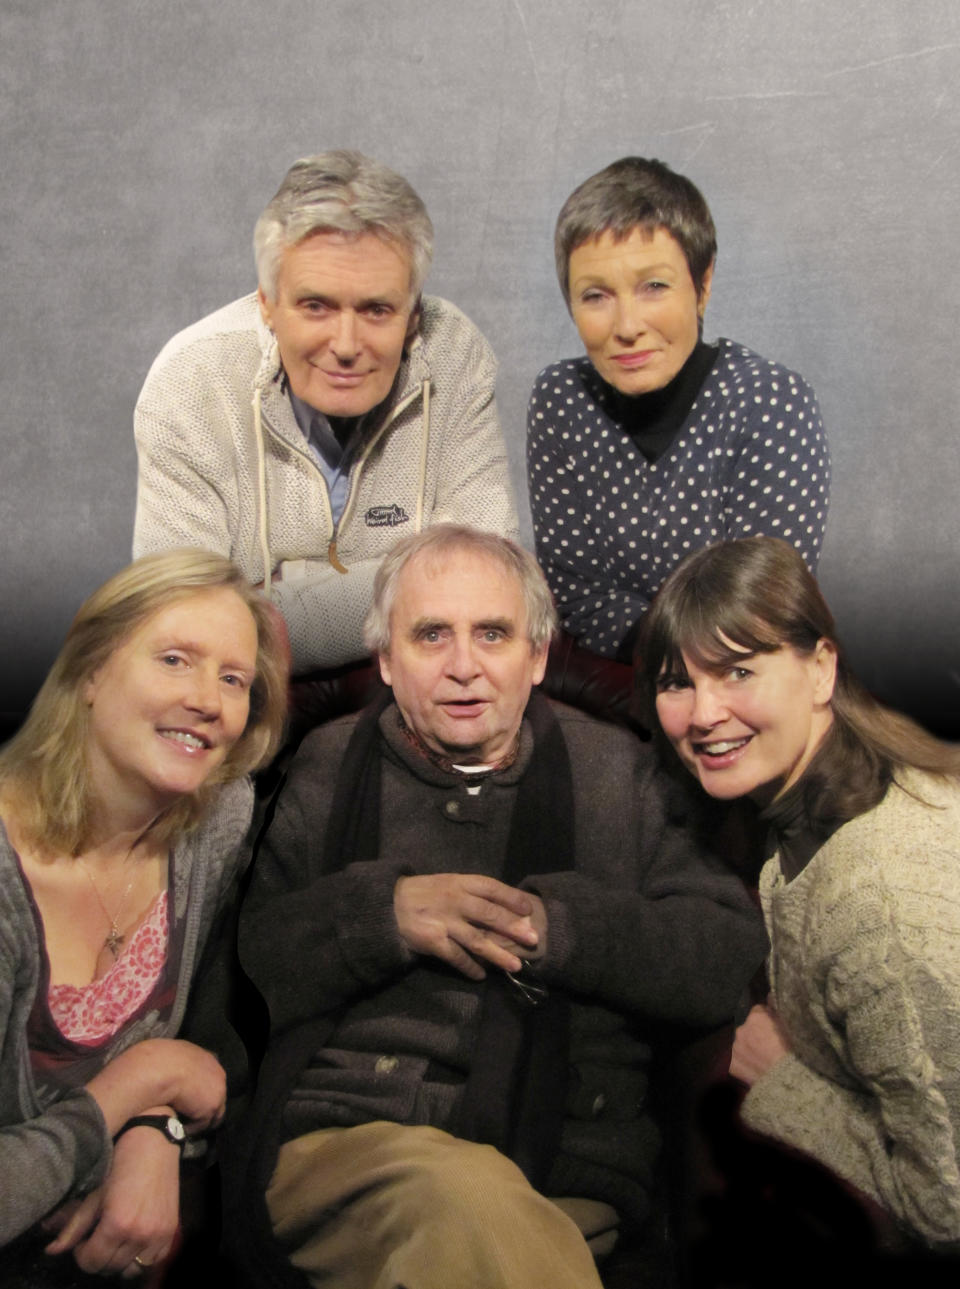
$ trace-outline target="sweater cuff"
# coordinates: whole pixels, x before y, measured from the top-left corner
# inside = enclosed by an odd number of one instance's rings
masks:
[[[337,573],[328,563],[320,562],[310,564],[315,571],[302,578],[276,582],[271,586],[271,598],[278,606],[286,622],[292,656],[293,674],[297,675],[316,669],[342,665],[365,657],[368,652],[363,642],[363,626],[372,598],[373,581],[379,561],[366,558],[351,565],[346,574]]]
[[[344,872],[345,884],[344,896],[339,902],[342,908],[350,911],[337,921],[337,935],[343,957],[353,974],[366,985],[379,986],[385,977],[409,965],[413,958],[399,934],[394,907],[394,893],[397,880],[411,872],[409,866],[393,862],[376,861],[350,865]]]
[[[845,1147],[845,1134],[850,1132],[860,1097],[856,1092],[844,1088],[817,1074],[794,1055],[788,1053],[750,1088],[740,1109],[744,1124],[754,1131],[785,1143],[810,1155],[845,1178],[880,1203],[884,1202],[867,1168],[859,1161],[860,1151],[852,1139]]]
[[[112,1162],[113,1147],[101,1109],[94,1097],[84,1087],[69,1091],[45,1112],[57,1118],[65,1131],[69,1133],[75,1145],[74,1176],[71,1194],[85,1195],[101,1184],[107,1175]]]
[[[530,959],[530,967],[537,973],[545,972],[554,979],[562,977],[568,966],[575,944],[575,932],[567,905],[564,901],[537,892],[535,880],[523,884],[524,889],[528,889],[539,895],[543,902],[546,918],[546,952]]]

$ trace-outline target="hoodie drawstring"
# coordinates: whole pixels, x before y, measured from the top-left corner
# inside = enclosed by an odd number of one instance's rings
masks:
[[[420,466],[414,531],[418,533],[422,530],[429,440],[430,420],[430,404],[431,382],[427,377],[423,383],[423,428],[421,439]]]
[[[272,565],[270,555],[268,535],[265,453],[261,414],[261,391],[259,387],[254,387],[252,405],[254,420],[254,433],[257,457],[257,467],[260,547],[264,570],[263,581],[263,589],[268,599],[272,597]]]

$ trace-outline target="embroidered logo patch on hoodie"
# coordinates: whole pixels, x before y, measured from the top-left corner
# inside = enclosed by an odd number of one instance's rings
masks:
[[[409,521],[409,516],[399,504],[374,506],[368,509],[364,515],[365,522],[368,527],[398,526]]]

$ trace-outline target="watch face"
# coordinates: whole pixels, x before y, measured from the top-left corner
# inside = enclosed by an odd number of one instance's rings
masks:
[[[170,1116],[167,1120],[167,1131],[171,1139],[175,1141],[180,1142],[185,1139],[185,1129],[180,1119],[174,1116]]]

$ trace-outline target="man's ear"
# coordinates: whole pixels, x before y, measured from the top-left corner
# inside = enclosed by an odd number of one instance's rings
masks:
[[[262,288],[258,285],[257,292],[257,296],[261,317],[265,325],[272,331],[273,329],[272,320],[273,306],[266,296]]]
[[[378,653],[377,657],[377,661],[381,677],[384,683],[388,686],[392,685],[389,659],[389,655],[385,653]]]
[[[409,344],[416,334],[419,328],[422,312],[422,296],[419,295],[409,317],[405,337],[405,344]]]
[[[549,650],[549,641],[536,650],[534,650],[534,660],[532,682],[536,686],[541,683],[545,675],[547,665]]]

